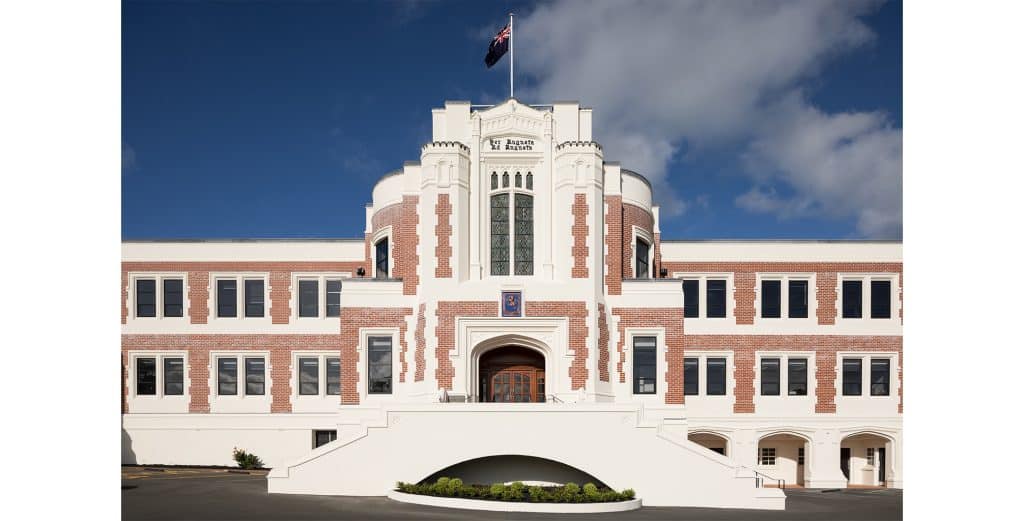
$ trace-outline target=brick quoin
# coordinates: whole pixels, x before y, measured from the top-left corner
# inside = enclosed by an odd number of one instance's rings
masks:
[[[572,351],[574,356],[567,375],[571,378],[571,390],[585,389],[588,376],[588,371],[586,365],[588,350],[586,343],[588,332],[586,325],[587,311],[586,303],[581,301],[526,301],[525,306],[525,317],[569,317],[569,338],[568,349]],[[553,350],[557,346],[552,346]]]
[[[609,367],[609,361],[610,357],[609,350],[609,333],[605,305],[599,302],[598,307],[598,364],[599,380],[603,382],[610,382]]]
[[[290,302],[291,292],[290,288],[291,282],[291,271],[277,270],[270,273],[270,290],[269,294],[270,300],[270,315],[272,320],[272,324],[288,324],[290,320],[291,314]]]
[[[122,410],[128,413],[127,394],[128,351],[153,351],[164,350],[187,351],[188,376],[190,382],[188,392],[190,398],[189,413],[208,413],[210,409],[209,397],[211,392],[209,383],[210,371],[210,351],[268,351],[269,377],[267,384],[271,397],[271,413],[291,413],[292,352],[300,351],[336,351],[340,353],[341,339],[340,335],[262,334],[236,335],[206,334],[179,335],[174,334],[147,335],[123,334],[122,339]]]
[[[208,301],[210,293],[210,275],[209,271],[189,271],[187,275],[187,280],[189,304],[189,315],[191,324],[206,324],[209,316],[209,310]]]
[[[366,263],[368,267],[371,262],[370,251],[373,246],[369,243],[372,236],[385,227],[391,226],[391,244],[392,256],[389,268],[391,278],[400,278],[403,282],[403,295],[415,295],[419,280],[417,272],[419,261],[417,250],[419,239],[416,228],[419,222],[418,207],[418,196],[405,195],[400,203],[395,203],[378,210],[371,219],[373,233],[366,237]],[[373,270],[367,269],[367,275],[371,274]]]
[[[653,278],[661,278],[660,271],[659,271],[662,266],[661,247],[661,233],[654,233],[653,258],[653,262],[651,266],[651,273]]]
[[[399,382],[404,382],[407,369],[406,354],[408,349],[406,339],[407,323],[405,317],[413,313],[412,308],[350,307],[341,309],[341,353],[340,357],[341,371],[341,404],[360,404],[358,389],[360,384],[358,375],[359,357],[358,351],[360,328],[399,328],[399,359],[400,365]]]
[[[732,351],[734,362],[734,413],[754,413],[754,366],[757,355],[792,350],[811,351],[815,352],[816,413],[835,413],[837,351],[848,351],[897,352],[898,356],[897,381],[899,400],[898,411],[902,413],[902,336],[836,335],[688,335],[685,339],[685,350],[690,351]]]
[[[756,273],[801,273],[814,272],[816,276],[817,308],[818,325],[830,325],[835,324],[837,309],[837,286],[839,273],[887,273],[898,274],[898,288],[894,288],[899,297],[899,307],[898,314],[902,325],[903,309],[903,264],[887,262],[883,263],[859,262],[676,262],[666,261],[661,265],[669,270],[669,276],[673,277],[675,273],[697,273],[732,272],[734,280],[734,315],[736,324],[753,325],[756,314],[755,303],[757,291]]]
[[[128,291],[129,279],[128,272],[122,269],[121,276],[121,324],[127,324],[128,308],[127,306],[128,302]]]
[[[606,274],[605,279],[607,295],[621,295],[622,269],[622,258],[620,254],[622,247],[622,196],[605,196],[606,213],[605,218],[606,227],[605,244],[605,266]]]
[[[574,202],[572,206],[572,213],[574,217],[574,221],[572,227],[573,245],[571,249],[574,263],[571,273],[572,278],[589,278],[588,261],[589,249],[586,243],[589,232],[589,228],[587,224],[587,220],[589,209],[586,200],[586,194],[578,193],[574,195]]]
[[[425,365],[426,367],[425,354],[426,343],[425,334],[425,303],[420,303],[417,316],[417,325],[415,333],[416,348],[414,356],[415,362],[415,366],[414,381],[418,382],[424,380],[425,376]]]
[[[662,327],[665,332],[667,370],[664,376],[667,383],[665,397],[665,404],[684,404],[685,398],[683,388],[683,369],[684,349],[683,312],[682,308],[612,308],[612,314],[619,317],[618,328],[619,337],[617,348],[619,359],[617,366],[620,384],[626,382],[624,367],[624,350],[627,328],[652,327]]]
[[[448,278],[452,277],[452,270],[450,264],[450,260],[452,253],[452,249],[450,244],[452,229],[450,222],[450,218],[452,210],[448,194],[438,194],[435,210],[437,218],[436,234],[437,244],[435,251],[437,262],[435,273],[435,278]]]
[[[436,354],[437,360],[437,370],[436,377],[439,389],[452,390],[454,374],[454,368],[451,362],[450,353],[455,348],[455,317],[498,317],[499,305],[498,301],[438,301],[435,313],[438,321],[435,331],[437,342]]]
[[[624,203],[622,207],[622,278],[627,279],[634,278],[633,259],[634,254],[633,247],[634,243],[633,236],[633,227],[635,226],[644,230],[653,236],[653,216],[648,210],[632,204]],[[652,257],[656,257],[656,253],[652,253]],[[649,267],[650,271],[654,267]]]

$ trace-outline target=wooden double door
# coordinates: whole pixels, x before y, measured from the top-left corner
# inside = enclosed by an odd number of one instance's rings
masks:
[[[482,395],[485,401],[492,402],[518,402],[523,403],[544,401],[545,374],[544,370],[531,366],[519,365],[492,369],[482,374]]]

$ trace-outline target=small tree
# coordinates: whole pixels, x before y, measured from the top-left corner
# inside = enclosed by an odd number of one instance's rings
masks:
[[[258,469],[263,468],[263,463],[258,456],[246,452],[245,450],[235,447],[233,450],[233,459],[242,469]]]

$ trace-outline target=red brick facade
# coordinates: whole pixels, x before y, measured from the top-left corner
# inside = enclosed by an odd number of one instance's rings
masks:
[[[373,233],[366,237],[366,251],[367,277],[374,272],[368,267],[372,264],[371,251],[374,246],[370,244],[373,235],[382,229],[391,226],[390,246],[392,251],[389,269],[391,278],[400,278],[403,282],[403,295],[415,295],[419,281],[418,269],[420,260],[417,251],[420,239],[416,229],[419,222],[418,205],[419,197],[406,195],[401,202],[390,205],[375,212],[371,221]]]
[[[605,283],[607,295],[621,295],[622,270],[622,258],[620,254],[622,247],[622,232],[623,228],[622,215],[622,196],[605,196],[605,227],[605,244],[606,248],[605,257]]]
[[[622,206],[622,275],[624,279],[634,278],[634,245],[633,230],[634,226],[644,230],[653,238],[653,216],[648,210],[625,202]],[[659,255],[652,244],[651,258],[656,260]],[[651,276],[656,275],[653,265],[649,267]]]
[[[618,317],[618,338],[617,351],[619,355],[617,366],[620,384],[626,382],[626,378],[623,363],[627,328],[636,328],[659,327],[664,328],[665,336],[667,371],[664,376],[667,383],[665,397],[665,404],[684,404],[683,383],[684,337],[683,330],[683,312],[681,308],[612,308],[612,314]]]
[[[439,389],[452,390],[455,369],[451,362],[450,353],[455,347],[455,317],[497,317],[499,309],[497,300],[493,301],[439,301],[437,305],[436,314],[438,321],[435,331],[437,342],[436,354],[437,360],[437,368],[436,377]]]
[[[586,364],[588,353],[586,342],[588,334],[586,323],[587,315],[586,303],[575,301],[526,301],[525,306],[525,317],[569,317],[569,335],[568,348],[573,354],[573,360],[570,366],[568,375],[571,381],[571,390],[585,388],[588,375]]]
[[[435,210],[437,219],[436,232],[436,236],[437,244],[435,248],[435,254],[437,262],[435,273],[435,278],[448,278],[452,277],[452,270],[450,264],[452,249],[450,244],[452,231],[450,220],[452,209],[448,194],[438,194]]]
[[[587,240],[589,233],[589,228],[587,224],[589,209],[586,199],[586,194],[578,193],[574,197],[574,202],[572,206],[572,213],[574,218],[572,229],[573,245],[571,249],[574,263],[571,273],[573,278],[589,278],[589,273],[588,265],[589,249],[587,245]]]
[[[603,382],[610,382],[609,367],[610,354],[609,351],[609,342],[610,332],[609,332],[605,305],[599,302],[598,307],[598,368],[599,380]]]
[[[414,355],[415,365],[414,381],[418,382],[424,380],[426,363],[425,356],[426,344],[425,333],[425,303],[420,303],[417,316],[417,325],[415,333],[416,350]]]
[[[358,350],[360,343],[359,332],[361,328],[395,328],[399,329],[397,351],[399,355],[400,369],[398,381],[404,382],[407,369],[406,357],[407,349],[406,335],[407,327],[406,317],[412,314],[412,308],[346,307],[341,312],[340,360],[341,366],[341,404],[360,404],[358,385],[365,385],[365,379],[360,382],[358,369],[360,361]]]

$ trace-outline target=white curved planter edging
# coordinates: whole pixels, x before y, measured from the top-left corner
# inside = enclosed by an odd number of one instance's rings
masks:
[[[508,512],[553,513],[598,513],[621,512],[639,509],[642,505],[639,498],[627,501],[596,503],[547,503],[513,502],[439,497],[404,493],[397,491],[390,491],[387,497],[393,500],[406,503],[446,508]]]

